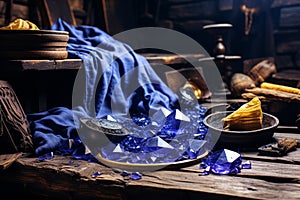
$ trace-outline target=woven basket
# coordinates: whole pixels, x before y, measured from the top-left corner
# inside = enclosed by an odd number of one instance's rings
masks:
[[[3,154],[22,152],[30,152],[33,150],[33,146],[32,137],[30,132],[29,123],[17,97],[14,91],[8,82],[0,80],[0,153]]]

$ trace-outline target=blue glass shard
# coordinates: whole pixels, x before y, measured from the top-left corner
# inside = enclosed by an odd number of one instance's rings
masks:
[[[113,153],[123,153],[123,151],[120,144],[118,144],[113,151]]]
[[[244,161],[246,162],[242,163],[241,168],[244,169],[251,169],[252,167],[251,163],[248,159],[248,161]]]
[[[200,167],[203,167],[203,164],[207,166],[210,166],[210,170],[215,174],[223,174],[221,175],[230,174],[235,174],[240,172],[240,166],[242,162],[241,155],[238,153],[227,149],[223,149],[223,150],[216,151],[209,155],[209,157],[203,160],[203,162]]]
[[[177,134],[179,130],[172,129],[168,129],[164,128],[165,129],[161,129],[163,130],[156,135],[158,136],[165,140],[166,141],[171,141]]]
[[[137,115],[133,115],[132,118],[133,122],[137,124],[139,126],[143,126],[141,127],[147,126],[151,123],[151,119],[146,115],[141,115],[143,116]]]
[[[130,179],[134,180],[138,180],[142,178],[142,174],[138,172],[134,172],[130,174]]]
[[[175,148],[168,143],[162,139],[158,136],[156,136],[151,138],[150,138],[146,140],[145,144],[143,146],[143,150],[146,152],[150,152],[155,151],[162,148],[171,149]]]
[[[206,109],[205,109],[195,102],[184,102],[181,105],[181,110],[176,109],[171,112],[165,108],[161,108],[152,115],[151,120],[148,115],[140,114],[142,115],[122,116],[118,116],[115,118],[119,124],[130,130],[130,134],[116,146],[110,147],[110,145],[103,147],[99,150],[102,156],[111,160],[134,163],[173,162],[178,160],[182,160],[196,158],[202,150],[201,145],[206,142],[203,140],[206,136],[207,128],[203,123],[203,117]],[[197,142],[190,139],[198,140]],[[136,155],[132,153],[138,153]]]
[[[159,147],[173,149],[173,148],[170,144],[166,142],[158,136],[154,136],[156,137],[150,138],[146,141],[146,146],[149,147]]]
[[[138,138],[131,136],[129,136],[125,138],[120,144],[124,150],[124,151],[133,152],[140,152],[142,143],[143,143],[145,139],[143,138]]]
[[[69,160],[68,164],[71,165],[75,162],[73,160]]]
[[[167,118],[164,126],[162,127],[161,132],[162,135],[169,135],[167,134],[169,131],[173,131],[174,132],[180,128],[182,130],[183,130],[191,126],[191,123],[189,117],[188,117],[180,111],[177,109],[170,114],[169,114]]]
[[[117,122],[117,120],[113,117],[111,115],[107,115],[106,119],[112,121]]]
[[[102,174],[98,171],[96,172],[93,174],[92,173],[92,178],[95,178],[99,176],[100,175]]]
[[[205,171],[201,172],[202,177],[203,176],[208,175],[211,173],[208,171]]]
[[[129,174],[129,173],[125,170],[121,172],[121,176],[125,177],[130,175]]]
[[[152,122],[154,122],[158,125],[157,126],[161,127],[165,124],[167,116],[171,114],[171,113],[172,112],[167,109],[163,107],[161,108],[152,115]]]
[[[157,157],[153,156],[149,157],[152,159],[150,160],[154,163],[155,161],[156,163]]]
[[[38,160],[41,161],[45,161],[45,160],[54,158],[54,153],[52,152],[48,153],[47,153],[38,157]]]
[[[189,149],[194,152],[199,152],[200,149],[203,148],[206,143],[206,141],[204,140],[190,139],[189,142]]]
[[[201,170],[202,169],[204,169],[208,166],[207,165],[205,162],[201,162],[199,166]]]
[[[177,120],[190,122],[190,118],[177,109],[175,111],[175,119]]]

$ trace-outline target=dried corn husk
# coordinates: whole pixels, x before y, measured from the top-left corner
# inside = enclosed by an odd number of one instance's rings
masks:
[[[28,20],[24,20],[19,18],[15,20],[8,25],[0,28],[0,30],[39,30],[39,28],[33,23]]]
[[[265,97],[266,100],[272,101],[276,101],[293,102],[300,102],[300,95],[286,92],[281,91],[277,90],[263,88],[255,87],[256,88],[246,89],[245,88],[245,93],[242,94],[243,99],[244,98],[248,98],[252,97],[248,94],[251,93],[257,96],[261,96]]]
[[[263,116],[261,106],[261,102],[258,97],[255,97],[247,103],[244,104],[238,109],[229,115],[224,118],[223,119],[224,125],[223,125],[225,130],[239,130],[244,131],[255,130],[261,128],[262,128],[262,120]]]
[[[274,90],[286,92],[300,95],[300,89],[292,87],[276,84],[272,83],[264,82],[259,86],[262,88],[268,89],[272,89]]]

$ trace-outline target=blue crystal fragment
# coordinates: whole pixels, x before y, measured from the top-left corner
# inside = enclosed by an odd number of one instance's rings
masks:
[[[150,151],[155,151],[161,148],[173,149],[173,147],[168,143],[162,139],[158,136],[157,136],[147,139],[144,145],[144,149],[147,151],[152,152]]]
[[[162,129],[161,132],[160,131],[157,135],[161,137],[163,139],[167,141],[170,141],[177,135],[178,131],[179,130],[167,129]]]
[[[197,142],[189,143],[189,140],[194,139],[203,141],[206,136],[207,128],[203,123],[203,117],[206,110],[197,103],[195,102],[185,102],[179,106],[181,106],[181,111],[177,109],[172,112],[163,108],[152,115],[151,120],[148,115],[140,114],[133,114],[131,117],[117,116],[116,121],[128,129],[131,134],[121,141],[118,146],[111,147],[108,145],[99,149],[102,157],[121,162],[138,163],[146,163],[171,162],[188,159],[195,158],[199,155],[201,149],[200,145],[196,145]]]
[[[113,151],[113,153],[123,153],[123,151],[120,145],[121,144],[118,144]]]
[[[192,151],[189,151],[188,154],[190,159],[196,159],[198,155],[196,155],[198,154]]]
[[[244,169],[251,169],[252,167],[251,162],[249,160],[247,161],[243,163],[242,162],[241,168]]]
[[[129,136],[125,138],[120,144],[125,151],[134,152],[139,152],[141,148],[141,145],[144,140],[143,138],[138,138],[130,136]]]
[[[152,119],[152,121],[156,123],[158,127],[159,126],[161,127],[165,124],[167,116],[172,112],[167,109],[162,107],[163,108],[161,108],[153,114]]]
[[[208,158],[204,159],[202,164],[199,166],[203,168],[203,164],[207,166],[210,166],[210,171],[214,173],[215,174],[219,174],[223,175],[228,174],[235,174],[240,172],[240,166],[242,162],[241,156],[239,153],[226,149],[224,149],[211,153]]]
[[[102,174],[98,171],[96,172],[93,174],[92,173],[92,178],[96,178],[98,176]]]
[[[144,115],[141,116],[137,115],[133,115],[132,118],[133,122],[137,124],[139,126],[146,126],[150,124],[151,122],[151,120],[148,116]]]
[[[75,162],[73,160],[69,160],[68,164],[71,165]]]
[[[165,130],[178,130],[179,128],[186,127],[188,122],[189,125],[190,123],[190,118],[177,109],[172,112],[172,113],[167,116],[166,122],[162,129],[162,133]]]
[[[188,150],[187,150],[189,155],[191,159],[194,159],[198,157],[200,149],[203,147],[206,142],[205,140],[199,140],[192,139],[190,140],[189,141],[189,145]]]
[[[199,166],[200,169],[205,169],[207,166],[208,165],[204,162],[201,162]]]
[[[138,172],[134,172],[130,174],[130,179],[133,180],[138,180],[142,178],[142,174]]]
[[[126,177],[124,176],[129,176],[129,173],[125,170],[121,172],[121,176]]]
[[[52,152],[48,153],[47,153],[38,157],[38,160],[41,161],[45,161],[45,160],[54,158],[54,153]]]
[[[205,171],[201,172],[201,175],[206,176],[204,175],[209,175],[211,173],[208,171]]]
[[[210,173],[210,168],[211,170],[210,166],[206,166],[204,169],[203,167],[204,171],[200,174],[203,175],[209,175]]]

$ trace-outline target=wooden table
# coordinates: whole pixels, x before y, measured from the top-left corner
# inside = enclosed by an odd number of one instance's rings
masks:
[[[243,169],[236,175],[218,175],[210,174],[206,176],[201,176],[198,163],[189,167],[173,170],[162,170],[151,172],[144,172],[141,180],[132,180],[127,177],[120,176],[120,171],[109,168],[101,164],[80,160],[76,160],[70,165],[70,157],[62,156],[56,156],[51,160],[39,162],[36,157],[28,157],[22,154],[14,155],[1,155],[2,170],[0,177],[0,181],[1,185],[0,190],[2,195],[8,194],[11,199],[21,194],[23,198],[27,197],[39,199],[143,199],[147,200],[160,199],[168,200],[205,199],[294,199],[300,199],[300,152],[299,148],[297,150],[289,153],[285,156],[281,157],[258,156],[257,152],[241,152],[243,161],[249,160],[252,164],[252,169]],[[279,126],[274,136],[278,138],[295,138],[300,140],[300,131],[295,127],[285,127]],[[102,172],[100,176],[93,178],[92,175],[97,171]],[[9,159],[16,160],[10,165],[6,165]]]

